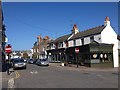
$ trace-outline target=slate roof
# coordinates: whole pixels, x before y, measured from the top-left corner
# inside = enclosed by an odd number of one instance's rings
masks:
[[[67,34],[69,35],[65,35],[58,38],[54,40],[54,43],[58,42],[56,43],[58,43],[66,41],[70,36],[72,34]]]
[[[70,40],[71,40],[84,37],[93,35],[101,33],[102,31],[105,27],[106,26],[101,25],[103,26],[100,26],[86,30],[78,33],[73,36]]]

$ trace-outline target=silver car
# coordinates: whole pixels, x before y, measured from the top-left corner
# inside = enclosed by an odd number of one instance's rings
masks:
[[[40,61],[40,65],[43,66],[49,66],[49,61],[46,59],[41,59]]]
[[[18,58],[16,59],[14,59],[13,64],[13,69],[20,68],[24,68],[25,70],[27,66],[25,61],[23,60],[25,59]]]

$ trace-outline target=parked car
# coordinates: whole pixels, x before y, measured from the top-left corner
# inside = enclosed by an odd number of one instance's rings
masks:
[[[39,59],[36,63],[37,65],[44,66],[49,66],[49,62],[48,59]]]
[[[13,62],[13,69],[19,68],[23,68],[26,69],[27,65],[24,60],[25,59],[18,58],[16,59],[14,59]]]
[[[38,59],[35,64],[38,65],[40,65],[41,62],[39,61],[42,59]]]
[[[33,64],[37,64],[36,63],[38,59],[34,59]]]
[[[33,64],[34,62],[34,60],[33,59],[29,59],[28,62],[29,64]]]

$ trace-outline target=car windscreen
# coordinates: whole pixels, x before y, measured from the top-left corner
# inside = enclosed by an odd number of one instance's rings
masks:
[[[47,59],[41,59],[41,61],[47,61]]]
[[[14,60],[14,62],[24,62],[24,60],[22,59],[16,59],[18,60]]]

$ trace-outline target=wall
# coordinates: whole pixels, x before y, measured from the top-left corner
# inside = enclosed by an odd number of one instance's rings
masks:
[[[76,39],[76,46],[81,46],[82,45],[81,40],[82,39]]]
[[[69,47],[73,47],[74,46],[73,41],[73,40],[69,41],[68,40],[68,45]]]
[[[101,43],[101,34],[96,35],[94,36],[94,40],[99,43]]]
[[[113,63],[114,61],[114,67],[118,67],[119,66],[118,59],[118,44],[117,35],[110,25],[107,25],[101,33],[101,39],[102,43],[110,44],[114,44],[113,49],[113,61],[114,59]]]
[[[90,37],[85,37],[84,40],[84,45],[91,43],[90,42]]]

